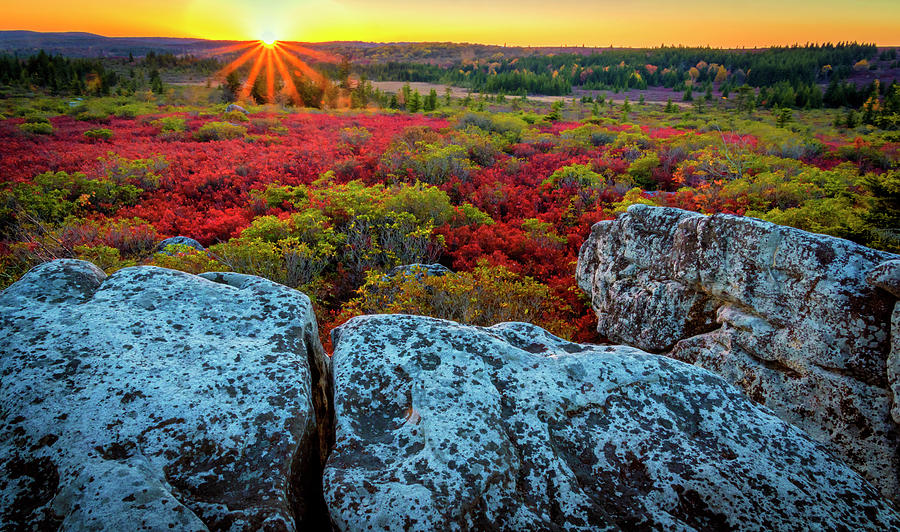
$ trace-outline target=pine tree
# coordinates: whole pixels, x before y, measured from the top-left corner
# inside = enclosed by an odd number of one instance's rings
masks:
[[[415,90],[409,98],[406,105],[407,111],[411,113],[417,113],[421,108],[421,97],[418,91],[419,90]]]
[[[163,94],[164,90],[165,90],[163,85],[159,71],[157,69],[153,69],[150,74],[150,87],[153,92],[157,94]]]

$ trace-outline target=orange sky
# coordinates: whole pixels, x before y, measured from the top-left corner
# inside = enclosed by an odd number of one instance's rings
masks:
[[[424,0],[399,0],[384,2],[357,0],[275,0],[267,2],[236,0],[141,0],[112,2],[108,0],[31,0],[27,2],[2,0],[0,30],[22,29],[40,31],[85,31],[111,36],[171,36],[242,40],[259,38],[266,31],[283,40],[448,41],[519,45],[656,46],[662,44],[708,45],[732,47],[850,40],[900,46],[900,1],[868,0],[845,2],[830,0],[758,0],[737,5],[733,2],[706,0],[672,2],[659,0],[613,1],[464,0],[448,1]]]

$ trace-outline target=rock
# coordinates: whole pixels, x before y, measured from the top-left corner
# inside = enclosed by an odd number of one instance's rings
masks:
[[[438,277],[453,273],[450,269],[443,265],[438,263],[432,264],[427,264],[413,263],[415,264],[402,265],[392,268],[385,276],[386,279],[391,279],[403,275],[414,275],[416,279],[420,280],[424,278],[433,276]]]
[[[0,529],[206,530],[294,530],[297,525],[326,525],[319,476],[331,437],[329,402],[330,370],[319,341],[312,307],[306,295],[260,278],[230,274],[207,274],[213,281],[185,273],[153,267],[126,268],[109,276],[84,261],[60,260],[38,266],[0,294],[0,482]]]
[[[722,378],[695,366],[625,346],[591,346],[568,343],[532,325],[511,322],[483,329],[425,317],[376,315],[356,317],[334,332],[334,364],[336,443],[324,470],[325,496],[334,526],[340,530],[732,530],[884,530],[900,528],[900,518],[873,486],[798,429],[778,419],[770,410],[753,402]]]
[[[179,245],[188,246],[199,251],[205,251],[205,249],[199,242],[192,238],[184,236],[177,236],[175,237],[171,237],[163,240],[157,245],[156,252],[160,253],[171,254],[164,249],[170,245]]]
[[[868,273],[866,277],[869,284],[887,291],[895,297],[900,299],[900,259],[896,260],[890,260],[880,264]]]
[[[236,104],[232,103],[227,106],[225,110],[226,113],[236,111],[246,114],[250,113],[244,108]]]
[[[598,319],[598,332],[612,340],[674,357],[714,371],[744,390],[750,397],[774,410],[779,417],[805,430],[812,438],[825,443],[896,502],[900,500],[898,406],[897,355],[893,372],[887,369],[891,338],[890,321],[896,298],[890,291],[888,278],[897,271],[888,267],[900,257],[832,237],[810,233],[749,218],[726,215],[706,216],[676,209],[635,205],[616,220],[597,223],[580,251],[577,273],[578,283],[589,294]]]
[[[893,421],[900,424],[900,400],[896,399],[900,397],[900,300],[895,305],[892,315],[891,322],[891,346],[887,361],[887,373],[894,399],[891,412]]]

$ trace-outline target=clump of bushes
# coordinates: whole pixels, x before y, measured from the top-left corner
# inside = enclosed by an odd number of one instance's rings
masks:
[[[340,130],[340,138],[342,142],[354,148],[358,148],[365,144],[370,139],[372,135],[366,128],[360,127],[348,127]]]
[[[142,190],[156,190],[159,186],[162,178],[161,173],[170,165],[163,155],[156,155],[148,158],[131,160],[120,156],[110,151],[106,157],[99,158],[102,173],[106,179],[119,186],[124,185],[134,185]]]
[[[33,123],[27,122],[19,125],[19,129],[27,133],[37,135],[50,135],[54,133],[54,128],[49,122],[45,123]]]
[[[523,130],[527,127],[528,123],[524,119],[512,114],[495,114],[476,112],[468,112],[461,116],[457,122],[456,127],[458,129],[464,130],[470,127],[475,127],[487,132],[499,134],[503,137],[510,143],[515,143],[520,141]]]
[[[193,135],[194,139],[201,142],[220,140],[228,140],[242,138],[248,133],[246,127],[226,122],[210,122],[200,127]]]
[[[600,188],[603,184],[603,178],[587,164],[574,164],[559,168],[543,181],[542,185],[549,186],[555,188]]]
[[[153,257],[151,264],[157,266],[187,272],[195,275],[200,273],[214,271],[229,271],[229,267],[217,260],[207,252],[187,245],[179,244],[173,244],[165,247],[164,252],[156,253]]]
[[[108,140],[112,138],[113,134],[112,130],[107,128],[96,128],[85,131],[83,135],[88,139],[97,140]]]
[[[227,122],[248,122],[251,120],[243,112],[236,110],[226,112],[222,115],[222,119]]]
[[[347,318],[361,314],[400,313],[430,316],[466,324],[488,326],[503,322],[518,321],[534,323],[557,334],[566,334],[567,327],[561,318],[567,308],[565,302],[553,295],[549,287],[529,277],[521,276],[502,266],[492,266],[482,260],[471,272],[453,273],[441,276],[424,276],[422,272],[410,271],[389,277],[377,272],[370,272],[365,283],[358,291],[359,296],[348,304],[343,317]]]
[[[133,119],[144,112],[145,112],[145,107],[137,104],[127,104],[117,107],[113,112],[114,116],[118,118]]]
[[[175,116],[170,116],[168,117],[163,117],[153,121],[152,125],[160,129],[161,132],[183,132],[186,128],[186,121],[184,118]]]
[[[38,135],[48,135],[53,134],[54,129],[47,117],[42,114],[33,112],[27,114],[25,118],[25,122],[19,126],[20,130],[27,133]]]

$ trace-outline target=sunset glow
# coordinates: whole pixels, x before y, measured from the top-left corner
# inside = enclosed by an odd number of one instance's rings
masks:
[[[293,77],[305,78],[314,83],[321,83],[324,78],[299,57],[311,57],[321,61],[337,61],[337,59],[327,54],[298,45],[278,41],[269,36],[262,40],[223,47],[212,52],[215,55],[242,52],[238,57],[226,65],[216,76],[223,81],[228,75],[252,61],[249,73],[242,85],[238,97],[239,102],[250,100],[253,88],[260,76],[265,76],[265,99],[267,103],[275,102],[277,93],[283,94],[291,103],[303,106],[305,102],[294,84]],[[286,62],[294,68],[293,73],[287,68]],[[279,83],[281,86],[280,90],[276,90]]]
[[[741,4],[696,0],[675,3],[661,0],[647,0],[640,2],[564,0],[551,3],[532,0],[485,2],[466,0],[455,2],[396,0],[385,2],[369,2],[361,0],[314,0],[302,2],[274,0],[261,9],[259,4],[243,0],[192,0],[187,2],[139,0],[125,4],[101,0],[92,1],[87,5],[57,0],[36,0],[26,3],[6,3],[0,30],[85,31],[110,36],[170,36],[230,40],[261,40],[272,45],[276,39],[311,42],[339,40],[356,40],[386,42],[414,41],[469,42],[531,46],[655,46],[673,44],[747,47],[812,42],[858,41],[900,46],[900,3],[889,0],[872,0],[863,4],[834,0],[784,2],[769,0]]]

